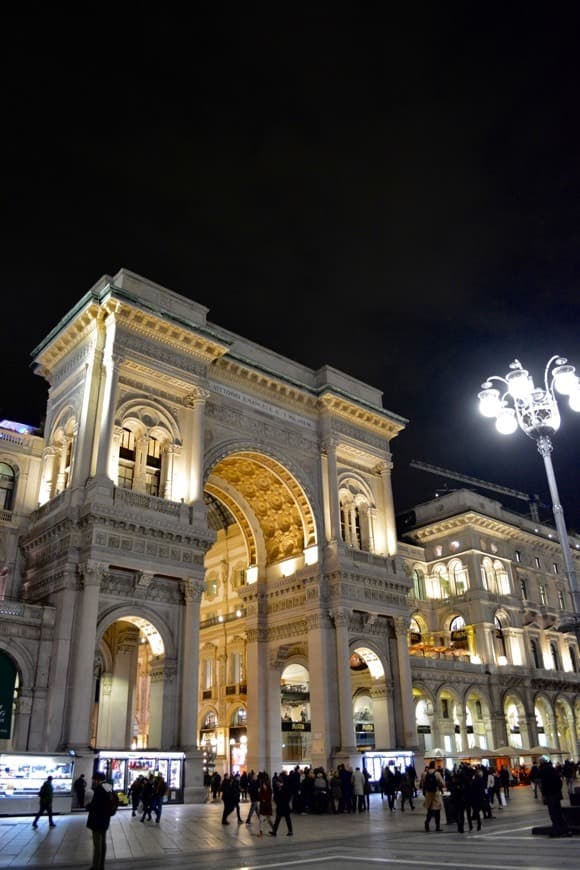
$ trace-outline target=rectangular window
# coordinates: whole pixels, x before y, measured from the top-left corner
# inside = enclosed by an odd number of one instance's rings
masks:
[[[539,569],[541,569],[541,563],[539,557],[535,556],[534,559],[535,567]]]
[[[558,600],[560,609],[565,609],[565,605],[563,593],[561,590],[558,590]]]
[[[118,486],[121,488],[125,488],[131,490],[133,487],[133,477],[134,469],[132,465],[127,465],[120,462],[118,470]]]
[[[442,718],[449,718],[448,700],[446,699],[442,699]]]
[[[519,563],[521,562],[521,552],[518,550],[516,550],[515,553],[515,561]]]
[[[160,483],[160,475],[158,471],[154,471],[146,470],[146,493],[151,496],[159,497]]]
[[[547,603],[545,586],[543,584],[539,584],[539,594],[540,602],[542,605],[546,605]]]
[[[203,660],[203,690],[212,689],[213,677],[213,660],[209,658]]]
[[[559,568],[557,563],[553,563],[553,573],[557,576],[559,572]]]
[[[521,578],[520,579],[520,586],[522,597],[522,599],[526,600],[528,596],[527,593],[527,583],[525,579]]]

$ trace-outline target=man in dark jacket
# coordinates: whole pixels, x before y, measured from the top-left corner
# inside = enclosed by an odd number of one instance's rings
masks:
[[[543,756],[539,760],[540,774],[540,787],[544,804],[547,806],[552,825],[551,837],[571,836],[565,823],[561,807],[562,795],[562,783],[561,778],[557,771],[547,757]]]
[[[110,794],[112,790],[112,784],[105,782],[105,773],[98,771],[93,774],[92,784],[93,790],[93,797],[87,806],[88,812],[87,827],[92,831],[93,845],[93,858],[91,870],[104,870],[106,851],[106,833],[110,824]]]
[[[291,836],[293,832],[290,810],[291,792],[287,773],[282,771],[279,778],[279,782],[273,796],[276,804],[276,810],[275,821],[271,832],[269,832],[271,836],[276,836],[279,825],[282,818],[285,820],[287,828],[287,836]]]
[[[38,821],[41,815],[45,812],[47,813],[50,827],[55,827],[55,824],[53,820],[53,793],[52,776],[48,776],[39,791],[39,809],[32,823],[32,827],[36,829],[38,826]]]

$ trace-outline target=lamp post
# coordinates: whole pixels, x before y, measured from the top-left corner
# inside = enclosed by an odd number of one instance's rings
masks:
[[[580,380],[575,372],[575,367],[568,364],[566,359],[557,355],[550,358],[544,371],[544,387],[536,387],[532,378],[517,359],[510,364],[509,371],[504,377],[496,376],[489,377],[482,385],[482,390],[478,394],[480,412],[487,417],[496,418],[496,427],[501,434],[512,434],[519,426],[526,435],[536,441],[538,451],[543,458],[552,502],[552,508],[572,597],[573,607],[576,615],[573,627],[560,626],[560,630],[578,630],[580,613],[580,592],[577,587],[576,574],[572,560],[563,510],[560,501],[551,456],[553,447],[551,438],[559,428],[561,422],[557,394],[569,397],[569,405],[575,412],[580,412]],[[502,385],[500,389],[494,388],[494,381]]]

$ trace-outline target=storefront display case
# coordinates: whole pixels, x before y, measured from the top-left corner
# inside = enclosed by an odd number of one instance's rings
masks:
[[[53,809],[54,814],[71,812],[72,803],[72,786],[74,775],[74,754],[15,753],[0,753],[0,816],[34,814],[38,811],[39,803],[38,793],[43,783],[49,775],[53,777],[52,785],[54,790]]]
[[[147,776],[159,772],[164,778],[168,785],[167,803],[183,803],[183,778],[184,752],[169,752],[137,750],[135,751],[101,751],[97,754],[96,769],[104,772],[115,790],[127,794],[134,780],[140,775]]]

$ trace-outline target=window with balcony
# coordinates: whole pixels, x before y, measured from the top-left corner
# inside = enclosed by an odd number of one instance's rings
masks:
[[[340,518],[341,537],[346,545],[352,548],[370,552],[374,552],[374,536],[372,519],[374,507],[371,498],[371,494],[361,481],[354,479],[342,480],[339,490]]]

